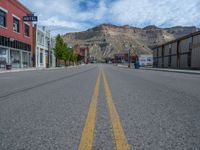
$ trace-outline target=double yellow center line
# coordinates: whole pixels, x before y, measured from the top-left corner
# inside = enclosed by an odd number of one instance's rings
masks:
[[[82,134],[78,150],[92,150],[93,142],[94,138],[94,134],[96,115],[96,111],[98,96],[100,83],[101,75],[102,75],[104,83],[104,87],[106,99],[109,111],[109,115],[112,127],[113,137],[114,137],[115,149],[118,150],[130,150],[130,147],[127,140],[121,124],[119,115],[118,115],[117,111],[113,102],[112,95],[110,90],[109,85],[102,67],[101,67],[96,83],[93,94],[89,109],[86,120],[84,128]]]

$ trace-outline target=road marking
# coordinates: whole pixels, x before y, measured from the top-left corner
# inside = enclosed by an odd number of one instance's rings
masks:
[[[94,137],[95,121],[96,117],[96,113],[97,101],[99,92],[100,80],[101,76],[101,72],[99,72],[99,73],[94,90],[91,102],[89,108],[89,109],[86,120],[84,128],[82,134],[78,150],[92,150],[93,141]]]
[[[104,83],[104,87],[106,98],[107,103],[109,111],[110,121],[111,119],[112,128],[116,150],[130,150],[130,147],[127,140],[121,124],[119,115],[118,115],[117,111],[113,102],[112,95],[109,87],[108,82],[106,78],[105,74],[102,67],[101,66],[101,70],[103,78]]]

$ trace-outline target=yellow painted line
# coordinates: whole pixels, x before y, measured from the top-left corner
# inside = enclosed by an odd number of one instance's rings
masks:
[[[94,90],[91,102],[89,108],[89,109],[86,120],[84,128],[82,132],[82,134],[78,150],[92,150],[93,141],[94,137],[94,131],[95,127],[96,113],[97,102],[99,90],[100,83],[101,73],[100,71],[99,73]]]
[[[102,68],[101,70],[102,74],[104,83],[104,87],[106,98],[107,103],[109,111],[109,114],[112,126],[113,133],[115,145],[116,146],[116,150],[130,150],[130,146],[129,145],[121,124],[119,115],[118,115],[117,111],[113,102],[112,95],[110,90],[109,85],[104,72]]]

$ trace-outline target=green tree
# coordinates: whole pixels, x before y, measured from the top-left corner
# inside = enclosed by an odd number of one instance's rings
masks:
[[[65,63],[65,67],[67,64],[66,62],[68,61],[69,53],[69,49],[65,43],[63,46],[63,48],[62,59],[63,59]]]
[[[72,61],[74,64],[77,63],[77,54],[73,53],[72,56]]]
[[[69,48],[68,51],[68,57],[69,65],[71,65],[73,53],[73,49],[71,48]]]
[[[54,50],[54,54],[56,58],[56,65],[59,66],[60,66],[60,60],[64,59],[63,58],[63,55],[65,47],[64,44],[65,46],[65,44],[62,37],[61,38],[60,33],[56,38],[56,42]]]

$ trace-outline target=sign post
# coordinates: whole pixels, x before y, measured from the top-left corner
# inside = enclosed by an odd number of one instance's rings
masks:
[[[125,51],[128,52],[128,68],[130,68],[130,48],[127,48],[126,46]]]

